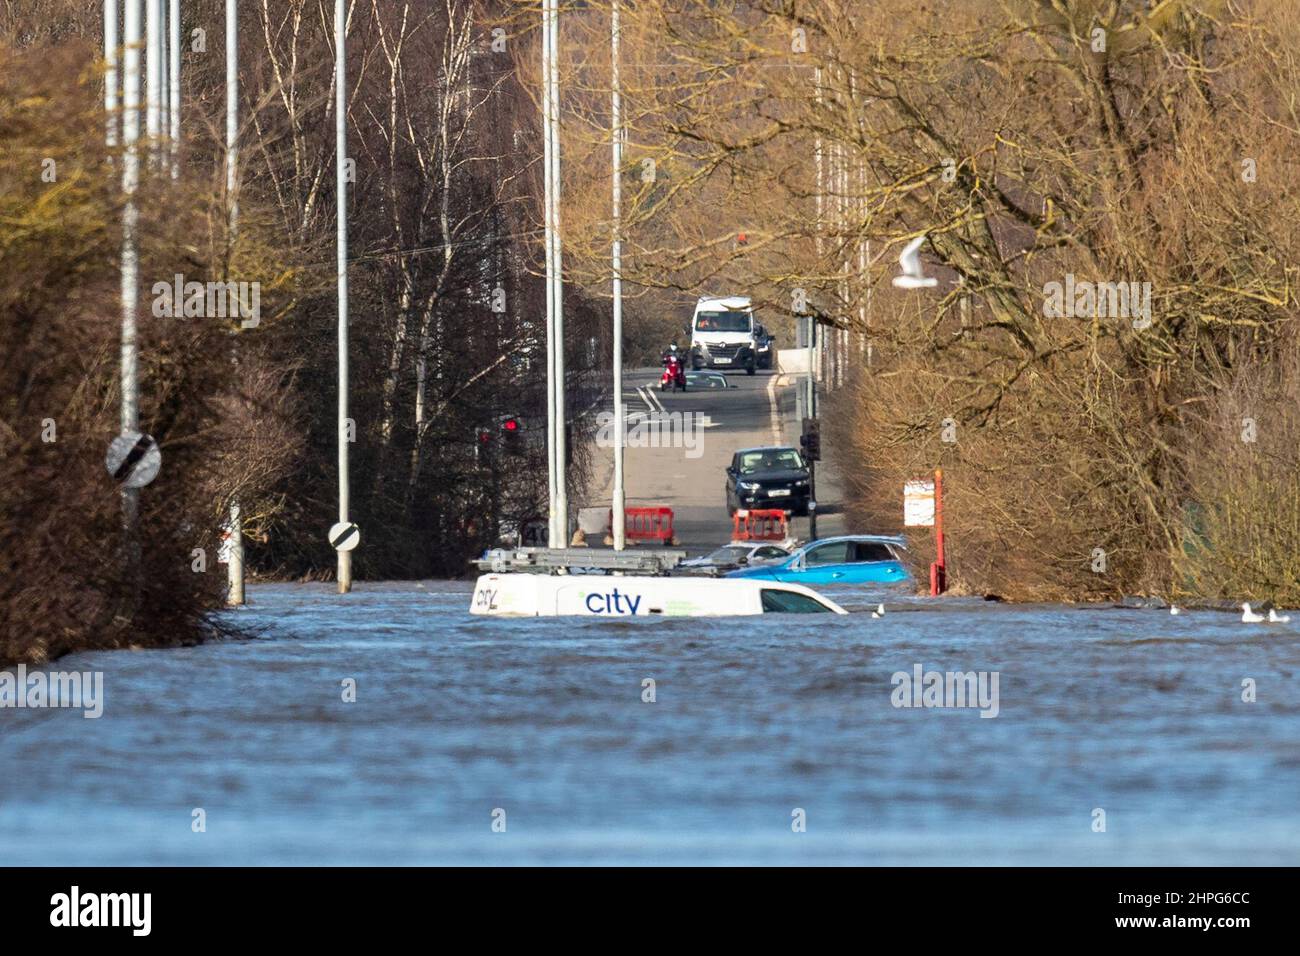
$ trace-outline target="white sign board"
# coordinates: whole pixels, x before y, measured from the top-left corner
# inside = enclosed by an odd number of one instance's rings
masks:
[[[935,487],[933,481],[911,481],[904,484],[904,525],[908,527],[929,527],[935,524]]]
[[[595,536],[600,537],[610,532],[611,509],[605,507],[586,507],[578,509],[578,526],[583,532],[585,536]]]
[[[806,348],[796,348],[792,349],[778,349],[777,364],[780,371],[789,374],[807,374],[809,367],[809,356],[810,350]]]

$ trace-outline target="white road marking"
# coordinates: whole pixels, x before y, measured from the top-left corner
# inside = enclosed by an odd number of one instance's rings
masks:
[[[652,412],[665,412],[666,408],[663,404],[659,396],[655,394],[655,386],[651,385],[645,385],[645,392],[646,398]]]
[[[770,406],[770,421],[773,445],[778,446],[782,445],[782,426],[778,406],[778,401],[776,391],[778,376],[771,375],[767,389]]]

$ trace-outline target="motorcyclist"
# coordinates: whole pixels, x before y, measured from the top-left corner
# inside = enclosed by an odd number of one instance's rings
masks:
[[[662,363],[666,370],[665,375],[671,377],[674,388],[680,388],[684,390],[686,386],[685,371],[685,358],[674,340],[664,351],[662,355]],[[661,389],[665,384],[661,382]]]

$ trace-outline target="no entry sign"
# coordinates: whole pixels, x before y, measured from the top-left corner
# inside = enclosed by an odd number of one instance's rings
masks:
[[[355,523],[347,522],[340,522],[335,524],[330,528],[328,537],[332,547],[339,551],[351,551],[356,547],[360,539],[359,527]]]
[[[140,488],[149,484],[158,474],[161,463],[161,452],[151,436],[138,432],[125,432],[111,441],[105,461],[107,471],[112,478],[126,488]]]

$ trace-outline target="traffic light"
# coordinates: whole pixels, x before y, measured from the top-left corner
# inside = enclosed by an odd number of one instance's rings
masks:
[[[803,429],[800,439],[800,444],[803,449],[805,458],[812,462],[821,460],[820,449],[820,423],[818,418],[804,418],[802,424]]]
[[[521,455],[524,450],[523,446],[522,423],[516,416],[507,416],[501,420],[500,426],[503,448],[509,455]]]

